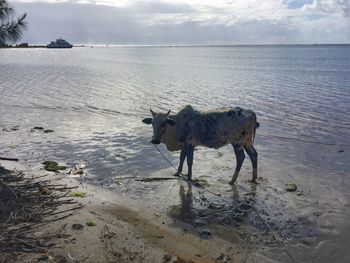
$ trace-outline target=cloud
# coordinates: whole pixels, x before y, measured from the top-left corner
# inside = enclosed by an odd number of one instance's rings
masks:
[[[332,14],[340,14],[347,18],[350,18],[350,1],[348,0],[315,0],[310,4],[308,4],[304,5],[302,10],[305,11],[318,12]]]
[[[262,44],[331,43],[350,42],[349,28],[347,19],[337,13],[330,12],[320,15],[318,10],[310,8],[314,3],[304,4],[299,0],[290,1],[282,0],[268,0],[264,1],[252,0],[218,1],[205,0],[201,1],[168,0],[156,1],[124,0],[120,1],[106,0],[101,1],[87,0],[66,0],[53,3],[21,0],[14,4],[18,13],[27,12],[29,25],[23,40],[32,43],[47,43],[55,38],[62,37],[74,43],[109,44]],[[324,26],[328,23],[335,27],[325,33]]]

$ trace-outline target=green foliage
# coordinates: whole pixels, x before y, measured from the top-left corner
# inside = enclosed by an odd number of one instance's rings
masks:
[[[287,183],[289,184],[285,184],[285,190],[289,192],[293,192],[297,190],[297,185],[293,183]]]
[[[24,21],[26,17],[26,13],[18,17],[15,17],[15,10],[8,4],[7,0],[0,0],[0,46],[5,46],[10,43],[13,43],[19,40],[22,36],[22,32],[27,28],[27,24],[26,21]]]
[[[57,162],[51,161],[45,161],[41,164],[44,164],[44,168],[46,171],[57,172],[60,170],[64,170],[67,168],[64,166],[60,166]]]
[[[95,226],[96,226],[96,223],[94,221],[90,220],[87,222],[86,221],[86,225],[90,227]]]
[[[69,196],[76,197],[81,197],[82,198],[86,196],[86,193],[77,191],[75,192],[71,192],[70,191]]]

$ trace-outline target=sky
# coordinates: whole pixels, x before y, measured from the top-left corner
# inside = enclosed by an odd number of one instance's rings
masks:
[[[350,43],[350,0],[190,0],[64,0],[8,0],[15,8],[18,14],[27,13],[28,30],[24,34],[22,41],[37,44],[45,44],[57,38],[61,37],[75,44],[120,44],[143,45],[200,45],[255,44],[315,44],[338,43]]]

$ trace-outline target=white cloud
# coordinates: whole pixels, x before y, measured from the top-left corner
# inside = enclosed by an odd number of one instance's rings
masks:
[[[303,10],[304,11],[319,12],[333,14],[340,14],[348,18],[349,18],[350,14],[350,0],[315,0],[310,4],[308,4],[304,5]]]
[[[180,0],[60,0],[14,0],[22,12],[28,12],[29,31],[25,35],[29,42],[46,42],[57,35],[68,38],[77,43],[153,44],[243,44],[304,43],[339,43],[350,42],[350,33],[348,16],[346,16],[350,0],[315,0],[311,3],[307,0],[232,0],[228,1],[194,0],[190,1]]]

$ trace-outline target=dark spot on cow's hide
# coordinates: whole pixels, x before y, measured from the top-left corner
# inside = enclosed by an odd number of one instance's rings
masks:
[[[218,125],[216,117],[209,115],[204,115],[206,116],[202,116],[198,123],[198,126],[196,126],[197,131],[196,134],[198,134],[201,142],[206,146],[209,147],[215,147],[217,138],[217,125]]]
[[[217,122],[216,118],[215,118],[211,116],[207,116],[205,119],[205,120],[204,124],[206,129],[209,130],[213,130],[213,129],[215,130],[217,126]]]
[[[229,118],[230,117],[236,116],[235,115],[235,111],[233,110],[229,110],[227,114]]]
[[[237,112],[238,116],[240,116],[242,112],[242,109],[238,107],[235,108],[235,109]]]

